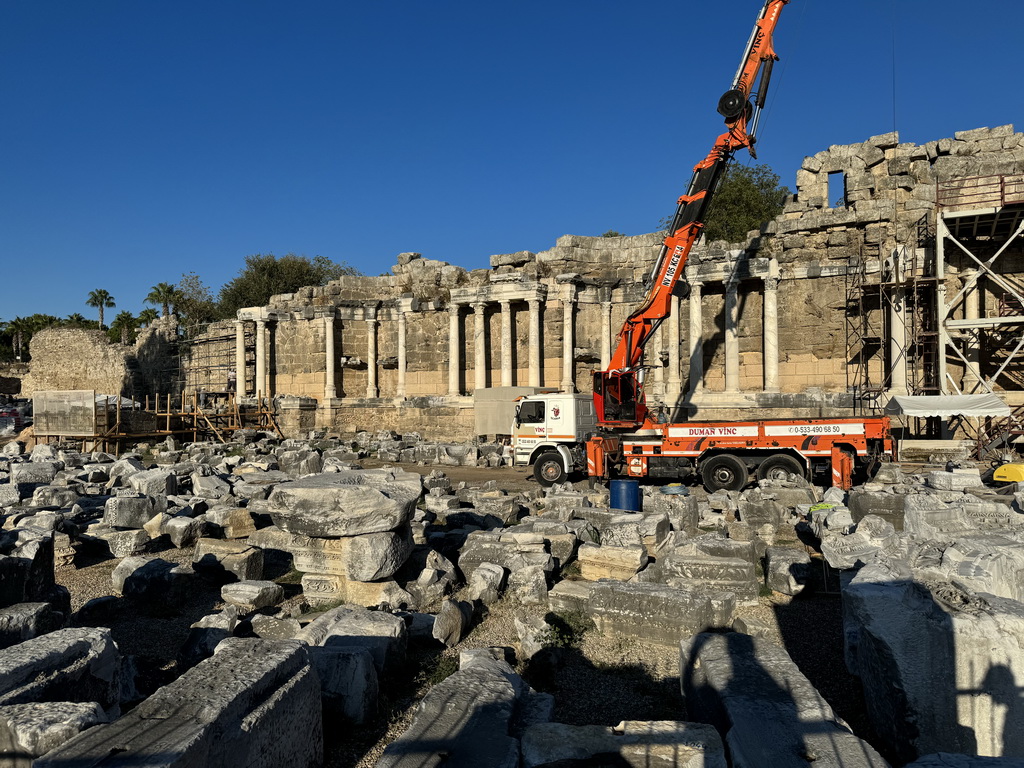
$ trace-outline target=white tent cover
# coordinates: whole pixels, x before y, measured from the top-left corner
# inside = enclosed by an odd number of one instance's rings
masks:
[[[891,415],[902,415],[918,417],[927,417],[936,416],[944,418],[955,416],[982,417],[1008,417],[1011,413],[1010,408],[995,394],[977,394],[973,395],[910,396],[893,396],[885,408],[885,413]]]

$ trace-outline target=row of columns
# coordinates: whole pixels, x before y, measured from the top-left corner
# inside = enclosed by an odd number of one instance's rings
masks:
[[[461,346],[460,313],[463,306],[473,307],[474,388],[486,386],[487,365],[486,346],[486,302],[452,302],[449,308],[448,396],[460,396]],[[779,392],[778,288],[780,282],[778,263],[772,260],[764,281],[763,354],[764,392]],[[254,392],[246,392],[244,321],[236,321],[236,364],[239,393],[269,395],[271,391],[269,368],[269,332],[266,319],[256,319]],[[691,279],[688,305],[690,336],[688,343],[690,396],[701,394],[704,385],[703,336],[692,329],[703,329],[702,281]],[[739,393],[740,362],[738,332],[738,279],[725,283],[725,392]],[[561,293],[563,335],[561,389],[566,392],[575,391],[574,375],[575,315],[578,287],[573,283],[563,283]],[[670,397],[681,390],[680,363],[679,297],[672,296],[668,329],[668,377],[660,364],[655,367],[655,381]],[[529,308],[528,352],[528,384],[541,387],[542,372],[541,325],[541,297],[525,298]],[[500,299],[500,378],[501,386],[513,386],[514,330],[511,299]],[[378,361],[377,334],[378,320],[375,312],[369,311],[364,318],[367,334],[366,361],[367,373],[366,398],[379,397],[377,373]],[[415,307],[402,305],[397,310],[398,359],[396,397],[406,397],[408,312]],[[326,369],[324,399],[337,399],[335,327],[335,316],[324,315]],[[611,358],[613,304],[609,292],[601,297],[601,365],[606,368]],[[664,342],[664,330],[659,330],[648,349],[648,354],[660,360]]]
[[[528,351],[528,386],[540,387],[541,383],[542,352],[541,345],[541,298],[526,298],[529,310]],[[460,330],[460,312],[465,303],[453,302],[449,307],[448,394],[453,397],[460,396],[460,381],[462,340]],[[503,299],[499,302],[501,319],[500,340],[500,385],[506,387],[513,385],[513,366],[514,334],[512,310],[512,299]],[[486,344],[486,315],[487,301],[472,302],[474,321],[473,332],[475,389],[486,386],[487,365]]]

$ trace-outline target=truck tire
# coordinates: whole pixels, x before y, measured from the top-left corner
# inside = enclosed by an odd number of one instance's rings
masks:
[[[730,454],[722,454],[707,459],[702,463],[700,472],[704,486],[709,491],[726,490],[739,491],[748,484],[749,476],[746,466],[740,459]]]
[[[567,473],[563,465],[561,456],[557,452],[550,451],[540,454],[534,464],[534,476],[540,485],[547,487],[567,481]]]
[[[757,468],[756,476],[760,480],[766,479],[783,480],[790,474],[806,477],[806,470],[796,459],[790,456],[780,454],[766,458]]]

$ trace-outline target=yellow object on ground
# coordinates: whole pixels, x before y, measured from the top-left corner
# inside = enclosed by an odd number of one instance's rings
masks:
[[[1000,482],[1024,482],[1024,464],[1018,463],[1007,463],[997,468],[993,474],[993,480]]]

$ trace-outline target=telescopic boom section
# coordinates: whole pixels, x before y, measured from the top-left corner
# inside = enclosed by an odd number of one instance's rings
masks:
[[[718,111],[725,119],[727,130],[718,137],[708,155],[696,166],[686,194],[679,198],[677,210],[650,278],[650,286],[644,301],[625,321],[620,331],[618,343],[607,370],[594,373],[594,395],[599,425],[608,428],[638,428],[649,420],[643,392],[643,362],[645,345],[660,324],[670,313],[672,294],[687,296],[688,287],[680,282],[690,251],[701,235],[717,184],[735,152],[744,147],[756,158],[754,147],[757,124],[766,96],[773,62],[778,59],[773,47],[773,34],[782,8],[790,0],[767,0],[756,22],[731,88],[719,100]]]

